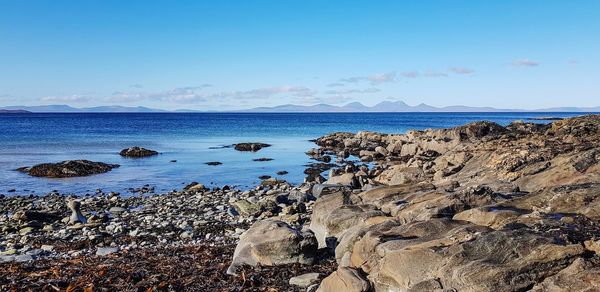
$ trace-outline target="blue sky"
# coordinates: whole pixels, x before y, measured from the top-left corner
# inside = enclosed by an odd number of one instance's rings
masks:
[[[402,100],[410,104],[490,106],[505,108],[541,108],[559,106],[600,106],[600,1],[274,1],[184,1],[0,0],[0,105],[67,104],[78,107],[117,104],[128,106],[140,105],[168,109],[234,109],[285,104],[345,103],[357,101],[370,105],[386,100]]]

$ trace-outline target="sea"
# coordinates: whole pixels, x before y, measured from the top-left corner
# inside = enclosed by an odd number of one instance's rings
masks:
[[[310,160],[304,152],[316,146],[311,140],[332,132],[355,132],[363,130],[391,133],[403,133],[412,129],[442,128],[458,126],[471,122],[485,120],[506,125],[516,120],[544,123],[549,121],[529,120],[540,117],[573,117],[584,113],[526,113],[512,112],[508,113],[44,113],[0,114],[0,195],[43,195],[55,190],[64,193],[79,195],[92,194],[98,189],[131,195],[131,190],[148,185],[157,193],[181,189],[190,182],[198,182],[210,187],[235,186],[248,189],[261,182],[259,176],[267,175],[296,184],[301,183],[305,176],[303,172]],[[75,159],[84,159],[121,165],[107,173],[75,178],[48,178],[32,177],[15,170],[20,167]],[[120,157],[119,151],[130,146],[139,146],[159,151],[160,155],[138,159]],[[241,142],[261,142],[273,145],[256,152],[240,152],[226,146]],[[222,162],[217,166],[209,166],[204,163],[214,161]],[[272,158],[272,161],[258,162],[256,158]],[[277,171],[287,171],[288,175],[277,175]]]

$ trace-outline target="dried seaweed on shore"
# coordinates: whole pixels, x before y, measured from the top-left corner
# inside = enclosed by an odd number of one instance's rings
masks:
[[[234,245],[212,246],[206,245],[159,249],[138,249],[104,257],[88,256],[70,259],[46,259],[25,263],[0,264],[0,286],[2,291],[183,291],[297,291],[287,283],[290,277],[309,272],[319,272],[324,276],[335,270],[335,262],[330,259],[322,259],[318,265],[306,266],[297,264],[272,267],[242,268],[238,277],[225,274],[233,253]]]

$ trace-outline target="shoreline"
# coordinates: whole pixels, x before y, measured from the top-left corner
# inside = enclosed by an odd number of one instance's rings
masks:
[[[263,290],[271,288],[283,290],[334,291],[351,282],[353,291],[396,289],[464,289],[510,291],[556,287],[584,287],[600,278],[600,163],[600,116],[592,115],[566,119],[547,124],[515,122],[505,127],[491,122],[478,122],[452,128],[408,132],[404,134],[385,134],[365,131],[356,133],[333,133],[314,140],[319,147],[306,152],[314,163],[303,184],[295,186],[276,179],[268,179],[250,190],[244,191],[227,187],[209,190],[200,184],[190,184],[184,190],[157,195],[123,197],[113,193],[100,193],[87,197],[77,197],[85,223],[76,221],[66,203],[72,199],[63,195],[2,197],[0,255],[1,287],[26,288],[110,288],[123,290],[183,288],[228,290],[233,289]],[[301,288],[286,281],[309,272],[319,273]],[[119,277],[112,269],[123,271],[127,269],[136,276]],[[64,272],[53,272],[52,264],[58,264]],[[321,175],[328,170],[328,180]]]

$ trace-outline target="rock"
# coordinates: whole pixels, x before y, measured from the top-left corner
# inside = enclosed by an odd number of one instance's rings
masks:
[[[118,247],[98,247],[96,253],[94,253],[98,256],[104,256],[116,253],[120,250]]]
[[[222,165],[222,163],[220,162],[215,161],[213,162],[207,162],[204,164],[211,166],[215,166]]]
[[[24,222],[33,221],[46,222],[50,223],[56,221],[60,219],[60,215],[56,213],[45,212],[30,210],[22,210],[15,212],[12,217],[13,219],[18,220]]]
[[[87,223],[87,218],[82,214],[80,209],[81,207],[81,202],[76,200],[68,200],[67,203],[68,208],[71,210],[71,215],[69,218],[69,224],[83,223]]]
[[[234,149],[240,151],[248,151],[255,152],[260,150],[263,148],[269,147],[271,146],[270,144],[260,143],[239,143],[234,145]]]
[[[320,292],[336,292],[340,291],[349,292],[366,292],[371,290],[371,286],[369,282],[365,278],[358,270],[346,267],[339,267],[337,270],[325,278],[321,283],[317,291]]]
[[[385,156],[389,155],[389,151],[385,148],[380,146],[378,146],[375,148],[375,152],[376,152],[384,156]]]
[[[286,175],[290,172],[286,171],[279,171],[275,173],[278,175]]]
[[[28,173],[30,176],[58,178],[70,177],[85,176],[107,172],[119,166],[118,164],[108,164],[100,162],[95,162],[87,160],[70,160],[57,163],[46,163],[40,164],[27,168],[21,168],[17,170]]]
[[[530,291],[535,292],[539,292],[554,291],[559,292],[582,291],[590,292],[597,291],[600,286],[600,263],[597,258],[586,260],[582,258],[577,258],[572,264],[555,275],[547,278],[542,282],[534,286]]]
[[[356,179],[354,173],[346,173],[341,175],[335,176],[331,176],[325,183],[325,184],[332,185],[338,185],[349,186],[354,188],[358,186],[357,180]]]
[[[291,227],[287,224],[281,221],[275,220],[263,220],[255,223],[245,232],[240,236],[240,240],[236,247],[231,265],[228,269],[228,274],[236,274],[237,267],[243,264],[254,266],[261,265],[266,266],[270,266],[295,263],[310,264],[314,263],[317,247],[317,243],[314,235],[310,232],[302,232]]]
[[[47,252],[50,252],[54,250],[54,246],[52,245],[41,245],[40,249]]]
[[[312,188],[311,192],[313,196],[318,198],[319,197],[329,194],[341,191],[347,189],[347,187],[342,185],[321,184],[315,184]]]
[[[271,161],[274,159],[270,158],[256,158],[258,159],[253,159],[253,161],[258,162],[264,162]]]
[[[317,282],[318,282],[320,275],[319,273],[306,273],[308,274],[304,274],[290,278],[289,283],[291,285],[298,286],[304,288],[309,286]]]
[[[127,209],[122,207],[118,207],[114,206],[116,207],[111,207],[109,210],[110,213],[115,213],[119,214],[127,211]]]
[[[187,191],[193,192],[206,190],[206,187],[202,184],[195,182],[193,182],[184,187],[184,190]]]
[[[34,259],[35,258],[31,255],[26,254],[22,255],[19,255],[14,257],[14,261],[16,262],[20,262],[20,263],[24,262],[33,261]]]
[[[157,151],[151,150],[136,146],[135,146],[133,147],[132,147],[121,150],[119,154],[122,156],[127,157],[137,158],[146,157],[157,155],[159,154]]]
[[[259,176],[259,179],[263,180],[267,180],[271,178],[271,176],[267,175],[263,175]]]

